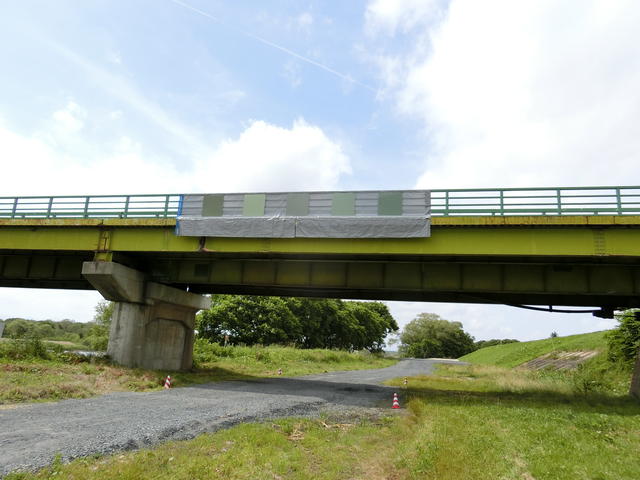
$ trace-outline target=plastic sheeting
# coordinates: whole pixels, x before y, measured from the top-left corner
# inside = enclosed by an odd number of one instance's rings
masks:
[[[414,217],[277,217],[183,217],[178,221],[177,234],[181,236],[232,237],[265,238],[405,238],[426,237],[430,236],[430,221],[426,218]]]

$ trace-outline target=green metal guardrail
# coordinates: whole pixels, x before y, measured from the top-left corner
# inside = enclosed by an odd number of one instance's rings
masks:
[[[153,195],[124,195],[60,196],[45,197],[41,196],[21,197],[0,197],[0,218],[154,218],[166,218],[176,216],[182,195],[176,194],[155,194]]]
[[[611,186],[602,187],[509,188],[499,189],[465,189],[431,190],[431,211],[434,216],[472,215],[597,215],[601,214],[618,215],[640,215],[640,186]],[[18,219],[23,218],[166,218],[175,217],[179,210],[182,194],[154,194],[150,195],[119,195],[0,197],[0,218]]]

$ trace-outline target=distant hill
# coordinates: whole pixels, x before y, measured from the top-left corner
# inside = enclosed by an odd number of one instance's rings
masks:
[[[480,349],[461,357],[460,360],[481,365],[494,365],[504,367],[514,367],[551,352],[558,351],[575,351],[592,350],[605,351],[607,344],[605,337],[605,331],[575,335],[564,337],[549,338],[540,340],[497,345]]]

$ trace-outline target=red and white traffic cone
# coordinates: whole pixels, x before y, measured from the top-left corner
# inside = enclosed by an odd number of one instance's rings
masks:
[[[397,393],[394,393],[393,403],[392,408],[395,409],[399,409],[400,407],[399,400],[398,402],[398,397]]]
[[[167,376],[164,383],[164,388],[166,389],[170,389],[171,387],[171,377],[169,376]]]

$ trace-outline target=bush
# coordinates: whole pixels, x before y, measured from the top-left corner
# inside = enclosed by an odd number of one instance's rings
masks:
[[[32,337],[24,340],[5,341],[0,344],[0,358],[3,358],[11,360],[21,360],[34,358],[49,359],[50,356],[46,348],[40,339],[36,337]]]
[[[628,310],[617,316],[619,323],[618,327],[607,334],[609,349],[608,357],[610,361],[629,367],[633,365],[640,349],[640,310]]]

